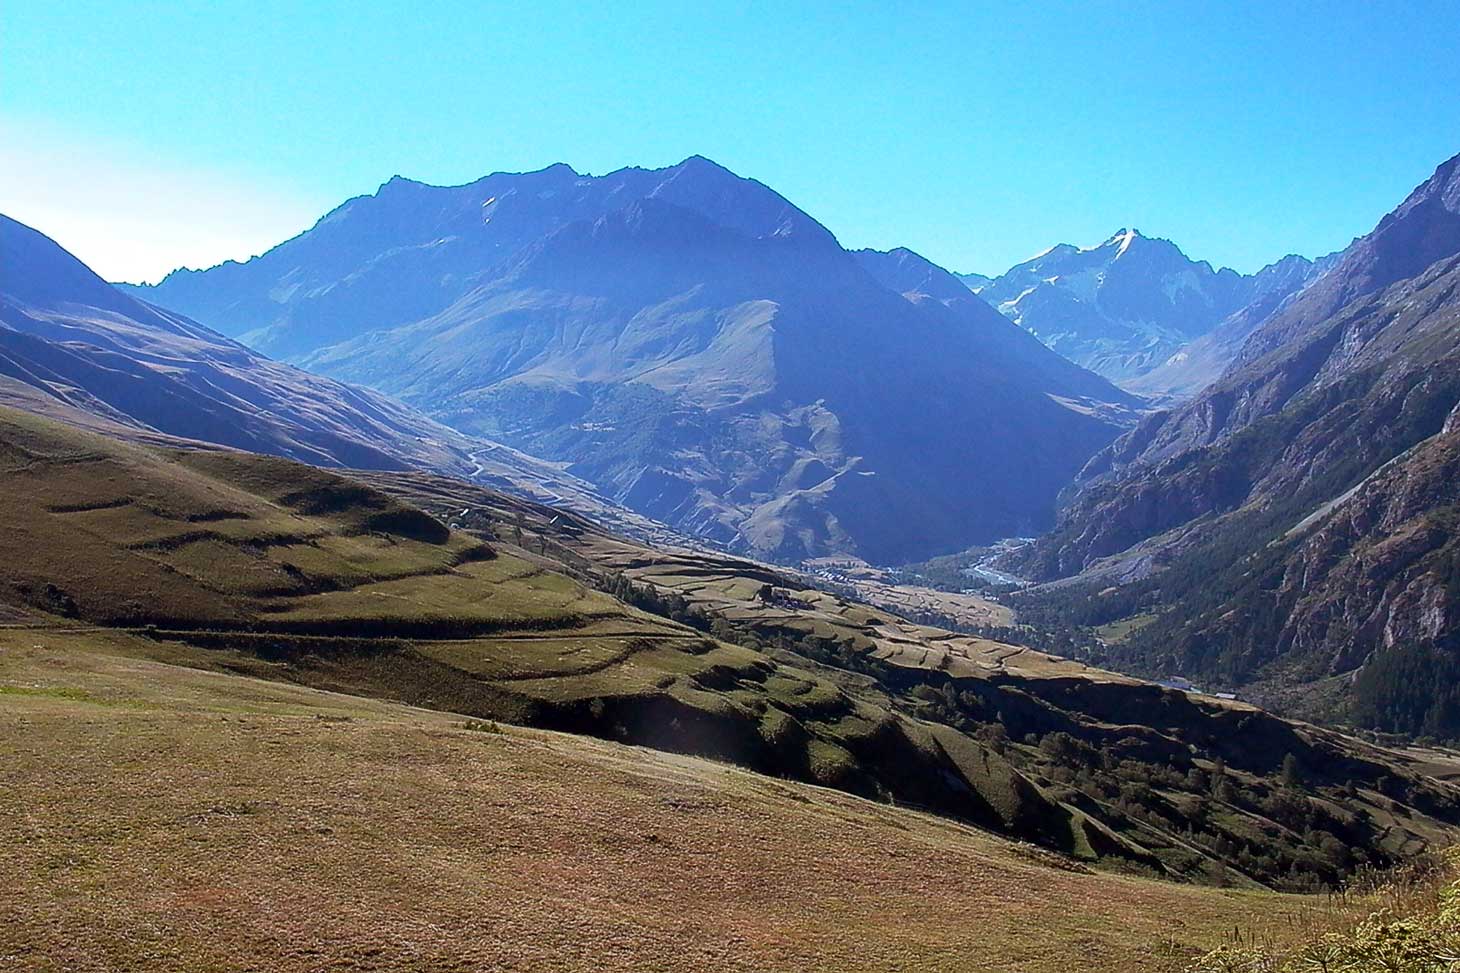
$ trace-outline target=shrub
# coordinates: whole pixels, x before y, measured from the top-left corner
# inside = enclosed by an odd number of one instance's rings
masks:
[[[1460,967],[1460,856],[1452,852],[1442,869],[1429,873],[1417,872],[1384,885],[1368,897],[1381,906],[1351,927],[1316,931],[1291,949],[1259,944],[1254,936],[1222,947],[1205,956],[1191,968],[1191,973],[1451,973]]]

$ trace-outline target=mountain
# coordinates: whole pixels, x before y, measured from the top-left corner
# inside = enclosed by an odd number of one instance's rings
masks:
[[[1260,272],[1263,283],[1249,302],[1206,333],[1190,342],[1157,367],[1122,384],[1129,391],[1153,400],[1185,400],[1193,397],[1217,379],[1238,356],[1248,337],[1287,301],[1334,266],[1342,254],[1337,252],[1310,262],[1302,257],[1288,256]]]
[[[1424,683],[1431,705],[1375,703],[1374,672],[1397,671],[1397,658],[1434,673],[1452,664],[1460,605],[1453,545],[1457,479],[1450,477],[1460,385],[1460,156],[1445,163],[1369,234],[1355,241],[1327,273],[1282,305],[1253,332],[1223,376],[1184,407],[1153,414],[1085,466],[1055,530],[1021,555],[1024,569],[1040,579],[1072,575],[1134,582],[1123,596],[1106,598],[1106,614],[1136,603],[1166,606],[1121,652],[1143,667],[1258,688],[1273,700],[1309,705],[1293,687],[1338,676],[1330,711],[1387,728],[1460,731],[1460,713],[1439,683]]]
[[[382,396],[273,362],[181,316],[153,307],[108,285],[46,235],[0,215],[0,252],[6,271],[0,282],[0,374],[6,398],[72,413],[83,412],[111,422],[328,465],[401,469],[413,466],[467,471],[467,439]]]
[[[1181,353],[1186,346],[1254,303],[1269,308],[1305,285],[1316,271],[1313,262],[1291,255],[1249,276],[1188,258],[1170,241],[1148,238],[1133,229],[1122,229],[1096,247],[1081,248],[1062,243],[1010,269],[998,278],[969,283],[979,296],[1062,355],[1124,386],[1148,394],[1166,395],[1188,391],[1200,376],[1174,376],[1162,382],[1159,367]]]
[[[889,563],[1038,529],[1051,523],[1054,496],[1086,459],[1132,421],[1135,399],[1060,358],[976,300],[950,275],[914,255],[857,256],[842,249],[829,231],[769,188],[697,157],[662,170],[625,169],[602,177],[581,176],[564,165],[528,174],[497,174],[463,187],[433,187],[398,179],[335,210],[308,232],[247,263],[174,274],[144,294],[320,372],[396,395],[467,434],[490,436],[569,467],[630,508],[734,548],[787,562],[833,552]]]
[[[0,259],[6,270],[0,281],[0,403],[125,438],[146,441],[159,433],[291,458],[320,465],[378,469],[427,469],[467,476],[549,502],[566,501],[638,536],[664,536],[662,528],[604,498],[588,484],[552,465],[490,440],[466,436],[384,396],[270,360],[182,316],[160,309],[105,283],[86,266],[40,232],[0,215]]]
[[[712,222],[742,234],[797,242],[831,242],[831,233],[761,184],[735,177],[711,161],[695,156],[668,170],[626,168],[602,177],[582,176],[563,163],[532,173],[495,173],[461,187],[434,187],[395,175],[372,195],[352,198],[326,215],[308,231],[243,264],[231,261],[205,271],[177,270],[155,286],[122,285],[127,291],[202,320],[264,352],[289,360],[355,335],[414,322],[443,310],[482,283],[482,278],[522,248],[578,221],[592,222],[646,197],[693,210]]]

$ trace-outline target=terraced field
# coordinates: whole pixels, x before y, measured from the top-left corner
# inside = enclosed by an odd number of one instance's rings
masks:
[[[0,412],[0,599],[15,637],[129,638],[158,658],[456,713],[698,755],[892,804],[922,808],[1107,869],[1242,888],[1318,888],[1365,865],[1393,862],[1460,834],[1460,793],[1414,758],[1272,718],[1251,708],[1187,696],[1015,646],[940,631],[820,591],[762,565],[697,551],[653,549],[609,534],[577,516],[456,481],[414,474],[346,476],[242,453],[123,444],[37,418]]]
[[[859,702],[957,732],[937,739],[951,752],[970,737],[1002,759],[1041,794],[1099,823],[1099,839],[1115,838],[1132,851],[1121,856],[1122,863],[1193,881],[1304,887],[1319,875],[1327,883],[1359,861],[1398,861],[1422,848],[1450,844],[1460,812],[1460,792],[1452,785],[1460,766],[1451,754],[1393,752],[1335,732],[1279,720],[1245,703],[1171,690],[1021,647],[916,624],[895,614],[813,588],[804,578],[765,565],[698,549],[654,547],[615,536],[564,510],[540,507],[444,478],[413,474],[366,474],[381,489],[447,517],[468,509],[491,537],[516,539],[543,562],[784,661],[806,668]],[[1287,755],[1297,762],[1301,784],[1283,783]]]
[[[170,644],[211,650],[234,671],[446,709],[478,717],[567,730],[724,759],[765,772],[928,808],[1084,857],[1143,859],[1080,812],[1047,799],[1000,758],[965,738],[859,698],[805,668],[632,607],[560,571],[529,547],[475,537],[359,481],[281,460],[223,451],[169,450],[122,444],[33,417],[10,413],[0,425],[0,472],[7,486],[0,512],[6,557],[0,561],[0,595],[34,614],[39,632],[78,624],[144,636],[163,651]]]
[[[545,550],[554,565],[571,569],[574,563],[597,572],[611,572],[681,597],[710,614],[772,634],[783,630],[851,644],[870,659],[908,668],[937,670],[953,676],[984,677],[1001,673],[1020,678],[1078,678],[1143,686],[1139,681],[1025,648],[912,623],[890,611],[847,600],[811,586],[804,579],[769,566],[700,549],[665,546],[651,548],[604,531],[567,511],[540,507],[452,480],[424,475],[357,473],[387,492],[448,516],[455,510],[473,510],[508,528],[519,521],[527,528],[527,550]],[[773,589],[767,598],[759,595],[765,586]]]

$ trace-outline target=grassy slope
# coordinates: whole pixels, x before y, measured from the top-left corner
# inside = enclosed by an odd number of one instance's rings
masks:
[[[1124,858],[1155,864],[1140,850],[1101,833],[1082,813],[1051,800],[995,755],[963,737],[950,746],[939,729],[854,696],[804,668],[633,609],[518,552],[511,554],[351,479],[281,460],[229,452],[155,450],[117,443],[33,417],[5,414],[0,426],[0,539],[0,599],[49,616],[48,624],[83,623],[224,652],[239,671],[471,714],[718,757],[764,772],[932,809],[1089,859]]]
[[[66,624],[142,634],[160,651],[204,647],[237,672],[718,758],[759,771],[934,810],[1091,861],[1203,882],[1292,886],[1335,879],[1362,861],[1386,861],[1447,837],[1459,814],[1453,792],[1385,755],[1287,725],[1244,707],[1210,704],[1013,646],[941,632],[805,588],[747,562],[644,548],[612,537],[570,516],[454,481],[408,476],[391,481],[442,519],[355,480],[283,461],[236,453],[144,449],[13,414],[0,421],[0,603],[42,614],[40,630]],[[707,633],[631,608],[592,587],[607,568],[686,595],[732,630]],[[1294,752],[1312,789],[1288,795],[1275,779],[1282,756]],[[1203,781],[1219,759],[1235,786],[1228,797]],[[768,602],[757,595],[767,582],[781,589]]]
[[[1084,871],[1039,852],[948,821],[705,761],[534,730],[471,731],[463,717],[152,660],[159,652],[191,667],[227,665],[228,654],[164,645],[127,634],[0,629],[0,861],[11,880],[0,884],[0,965],[41,971],[364,970],[996,970],[1005,972],[1163,970],[1253,921],[1282,935],[1307,902],[1267,893],[1221,891]]]
[[[1428,844],[1449,844],[1460,810],[1454,788],[1435,782],[1432,769],[1411,758],[1310,726],[1286,723],[1248,705],[1167,690],[1028,649],[914,624],[894,615],[806,587],[804,582],[766,566],[700,551],[653,549],[605,533],[584,520],[438,477],[413,474],[370,474],[371,480],[394,494],[444,514],[469,509],[487,525],[485,536],[521,536],[526,549],[585,578],[618,575],[715,619],[715,632],[805,666],[818,659],[815,672],[860,700],[926,721],[949,750],[1001,728],[1007,735],[990,745],[1025,779],[1157,859],[1163,872],[1197,881],[1299,887],[1312,877],[1331,883],[1364,862],[1383,863],[1405,858]],[[1296,757],[1303,786],[1293,790],[1281,781],[1285,755]],[[1214,781],[1221,772],[1233,786],[1219,788]],[[997,782],[986,782],[984,794],[999,793]],[[766,584],[773,587],[769,601],[757,595]]]

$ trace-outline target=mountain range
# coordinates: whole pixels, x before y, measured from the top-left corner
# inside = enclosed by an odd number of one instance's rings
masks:
[[[398,965],[423,962],[419,931],[471,898],[470,920],[430,941],[434,954],[499,966],[529,956],[531,935],[481,943],[476,917],[504,901],[556,916],[588,886],[625,927],[621,903],[710,862],[739,862],[716,881],[774,881],[819,903],[869,897],[822,880],[827,835],[861,834],[866,845],[837,876],[916,865],[901,891],[926,910],[928,888],[953,889],[944,910],[968,899],[967,876],[1000,876],[974,889],[1006,952],[1053,971],[1098,947],[1116,969],[1147,968],[1157,949],[1100,910],[1171,909],[1163,956],[1173,962],[1210,947],[1235,922],[1293,901],[1271,894],[1331,888],[1454,842],[1460,823],[1454,754],[1292,721],[1252,705],[1389,732],[1460,739],[1460,156],[1328,265],[1290,259],[1253,278],[1180,268],[1175,248],[1128,231],[1060,266],[1094,279],[1102,308],[1143,299],[1191,341],[1141,379],[1181,371],[1196,397],[1158,411],[1052,350],[957,277],[909,249],[847,251],[819,224],[767,188],[696,157],[676,167],[585,177],[563,166],[449,189],[395,179],[255,261],[172,275],[159,288],[113,288],[39,231],[0,217],[0,685],[7,794],[26,794],[26,909],[0,929],[0,953],[30,958],[79,941],[111,967],[136,957],[136,938],[83,936],[96,927],[165,929],[166,959],[225,940],[230,958],[278,953],[242,901],[297,919],[301,868],[355,882],[322,914],[360,917],[330,948]],[[758,556],[907,558],[1048,525],[1054,529],[990,563],[1042,582],[999,603],[959,592],[983,622],[935,628],[911,611],[733,553],[642,539],[664,529],[628,506]],[[888,930],[885,885],[855,939],[884,944],[897,965],[959,964],[975,946],[913,950]],[[1030,952],[1005,907],[1022,895],[1060,932]],[[398,949],[378,945],[378,924],[429,894]],[[655,942],[664,958],[703,938],[693,929]],[[764,907],[761,885],[727,896],[732,908]],[[1060,656],[1030,647],[1079,627]],[[1248,698],[1170,688],[1177,677]],[[1193,323],[1222,293],[1237,309]],[[661,930],[662,901],[630,928]],[[224,322],[230,338],[162,303]],[[77,877],[109,894],[76,900]]]
[[[84,274],[83,300],[61,301],[42,288],[6,298],[26,341],[48,341],[73,355],[82,320],[92,342],[116,351],[115,320],[127,319],[128,353],[173,382],[181,372],[138,354],[161,341],[206,341],[171,358],[198,361],[228,353],[277,386],[283,375],[331,403],[329,431],[229,443],[336,464],[484,471],[480,459],[498,439],[536,455],[608,510],[630,509],[744,552],[789,562],[835,553],[888,563],[1044,529],[1059,494],[1058,520],[1035,544],[1003,557],[1003,565],[1042,584],[1022,597],[1027,607],[1052,598],[1069,615],[1123,626],[1104,660],[1139,673],[1214,682],[1303,715],[1408,731],[1460,732],[1460,701],[1443,692],[1397,693],[1398,672],[1448,673],[1457,618],[1451,469],[1460,389],[1455,326],[1460,193],[1453,159],[1350,248],[1315,263],[1291,256],[1248,278],[1188,260],[1175,246],[1126,229],[1096,248],[1057,247],[993,281],[962,280],[908,249],[845,251],[822,225],[764,186],[696,157],[672,168],[584,177],[563,166],[446,189],[396,179],[327,215],[314,229],[248,263],[177,274],[141,293],[229,319],[228,329],[321,371],[404,398],[450,428],[378,396],[289,369]],[[1044,346],[1024,315],[1055,307],[1150,323],[1181,349],[1126,383],[1173,404],[1137,419],[1138,400]],[[108,419],[143,415],[90,378],[16,384]],[[1065,335],[1113,348],[1156,331],[1098,332],[1079,326]],[[10,354],[33,377],[63,359],[27,352],[16,330]],[[341,439],[338,402],[397,424],[382,432],[352,414]],[[223,441],[218,431],[174,425],[167,432]],[[388,445],[382,456],[344,452],[362,442]],[[206,422],[212,402],[187,418]]]
[[[488,436],[566,466],[627,507],[734,549],[787,562],[834,553],[888,564],[1044,528],[1052,522],[1054,497],[1086,459],[1133,422],[1138,400],[1061,357],[977,299],[950,274],[908,251],[850,253],[819,223],[764,185],[696,156],[670,168],[584,176],[563,165],[525,174],[497,173],[462,187],[436,187],[397,178],[325,215],[311,230],[246,263],[173,273],[156,286],[130,292],[200,319],[266,353],[396,396],[466,434]]]
[[[1460,481],[1455,474],[1460,408],[1460,156],[1444,163],[1374,228],[1344,251],[1330,270],[1259,322],[1221,377],[1184,406],[1153,413],[1087,464],[1068,494],[1056,529],[1018,556],[1023,570],[1040,579],[1075,577],[1104,592],[1078,611],[1106,617],[1138,615],[1144,627],[1113,650],[1123,664],[1227,684],[1312,715],[1356,719],[1375,727],[1452,735],[1460,731],[1453,662],[1460,617],[1460,567],[1454,542]]]
[[[1249,276],[1190,259],[1171,241],[1149,238],[1130,228],[1120,230],[1095,247],[1057,245],[993,278],[964,274],[962,281],[992,306],[1062,355],[1141,395],[1188,396],[1216,377],[1227,362],[1224,352],[1233,352],[1250,331],[1242,322],[1254,322],[1324,271],[1329,263],[1291,254]],[[1219,329],[1226,337],[1194,352],[1188,346]]]

